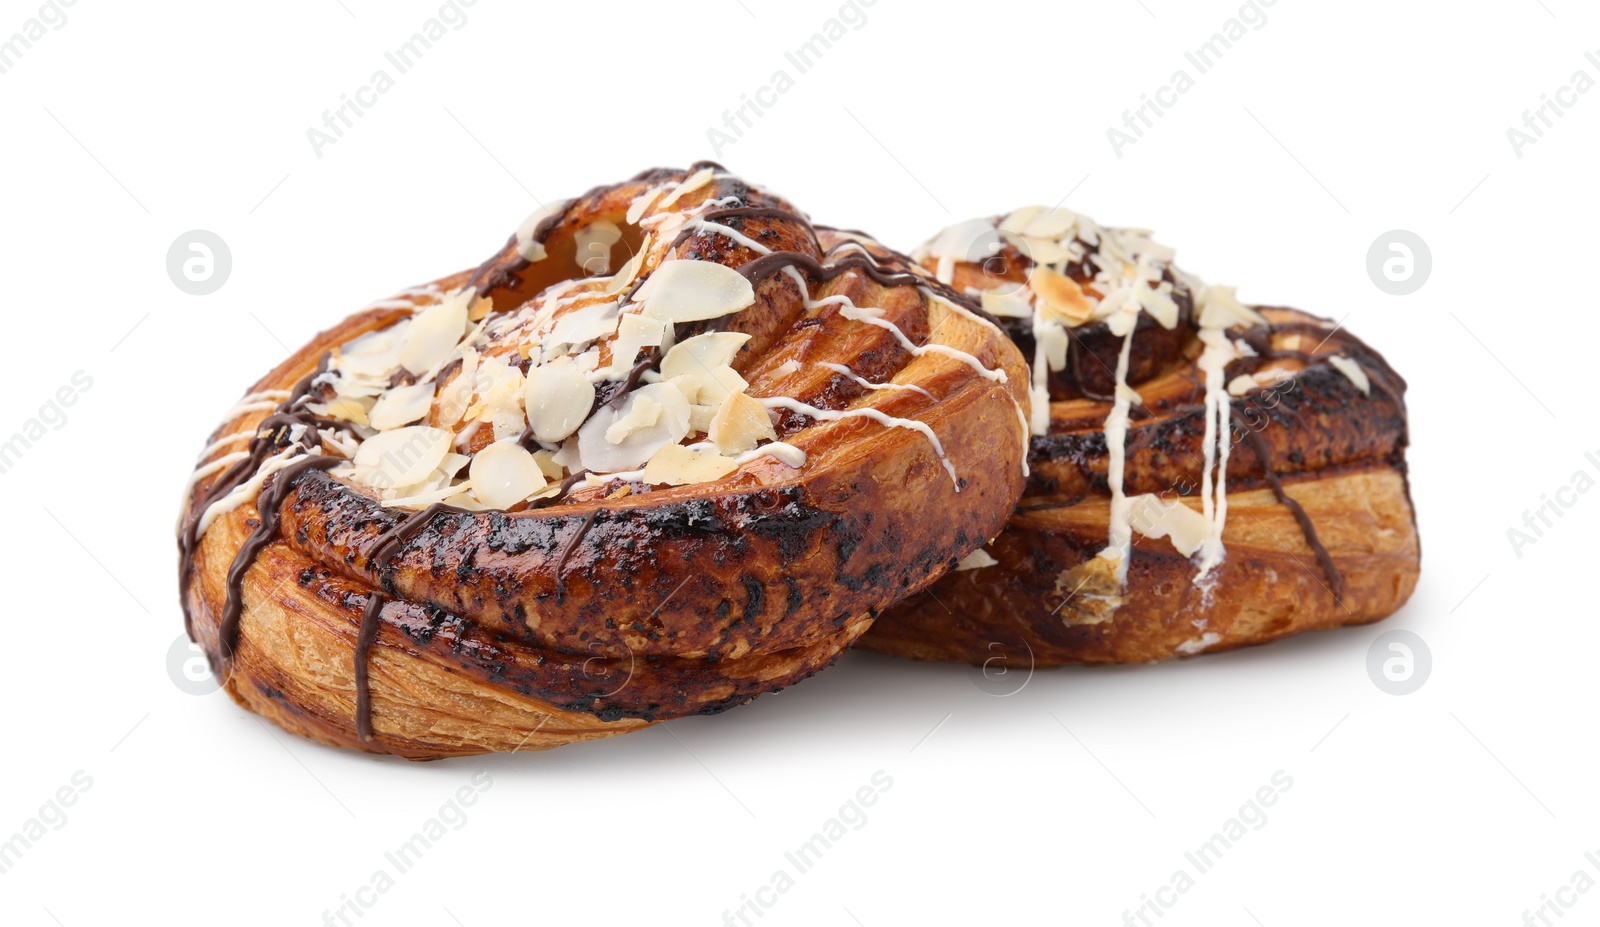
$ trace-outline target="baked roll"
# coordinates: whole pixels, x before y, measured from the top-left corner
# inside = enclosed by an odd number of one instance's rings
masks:
[[[1303,631],[1378,621],[1405,603],[1418,579],[1420,550],[1407,481],[1405,383],[1378,353],[1335,323],[1291,309],[1243,306],[1230,288],[1206,285],[1173,266],[1173,253],[1140,230],[1109,229],[1067,210],[1034,207],[949,228],[914,253],[942,282],[979,297],[1031,360],[1032,434],[1028,487],[1006,529],[942,580],[887,612],[862,640],[861,647],[907,657],[1016,667],[1153,661],[1261,643]]]
[[[940,575],[1001,529],[1022,490],[1026,447],[1027,361],[975,301],[924,275],[908,260],[863,235],[816,228],[788,202],[706,163],[685,171],[654,170],[539,211],[486,263],[376,304],[320,335],[259,381],[227,416],[200,457],[180,521],[180,585],[188,629],[237,703],[315,741],[420,759],[554,746],[638,729],[658,720],[725,710],[826,667],[886,607]]]

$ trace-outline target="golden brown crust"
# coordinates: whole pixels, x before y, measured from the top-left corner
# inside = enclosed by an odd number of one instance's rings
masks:
[[[701,327],[752,334],[735,363],[754,397],[785,396],[822,410],[857,410],[924,423],[939,440],[942,454],[923,433],[860,416],[825,422],[790,409],[778,423],[779,436],[807,454],[800,470],[761,456],[713,482],[662,488],[638,482],[577,487],[556,505],[514,512],[438,512],[376,557],[406,513],[387,509],[360,487],[316,468],[299,472],[280,490],[279,527],[257,556],[242,563],[242,617],[231,659],[222,632],[230,569],[263,517],[250,503],[222,515],[199,537],[184,594],[195,635],[237,701],[288,729],[321,742],[422,758],[553,746],[637,729],[659,720],[721,710],[797,681],[824,667],[857,638],[880,610],[940,575],[1002,526],[1022,486],[1025,362],[993,324],[937,295],[932,281],[904,279],[911,262],[873,244],[871,268],[837,268],[841,236],[817,234],[779,200],[723,176],[684,201],[686,206],[735,195],[755,209],[722,220],[741,235],[821,265],[807,301],[784,272],[757,280],[755,307]],[[617,220],[640,191],[688,175],[658,173],[581,197],[553,223],[546,260],[518,270],[514,243],[476,274],[497,308],[514,307],[554,281],[540,277],[573,249],[571,233],[597,218]],[[256,385],[255,390],[287,390],[314,370],[330,348],[410,313],[404,308],[361,312],[313,341]],[[383,597],[369,667],[373,740],[358,737],[355,651],[363,610],[372,595]],[[762,256],[727,235],[690,228],[672,243],[672,256],[739,267]],[[908,351],[887,328],[846,319],[831,296],[878,310],[916,345],[942,345],[1004,374],[990,377],[945,353]],[[919,388],[870,391],[822,363],[846,364],[859,377]],[[252,411],[222,425],[214,438],[256,428],[269,412]],[[408,300],[423,306],[470,279],[465,271]],[[185,518],[198,518],[218,478],[198,482]],[[935,505],[947,518],[925,518]]]
[[[1391,469],[1374,469],[1313,478],[1286,485],[1287,493],[1304,507],[1343,578],[1343,598],[1337,600],[1292,514],[1265,488],[1232,494],[1224,541],[1229,552],[1208,592],[1193,583],[1195,566],[1166,543],[1136,536],[1125,601],[1108,623],[1074,623],[1066,574],[1094,557],[1105,544],[1109,506],[1104,498],[1015,516],[989,549],[997,565],[954,573],[884,614],[858,646],[908,658],[984,663],[1001,656],[1012,666],[1148,662],[1263,643],[1301,632],[1378,621],[1396,611],[1409,597],[1418,579],[1419,547],[1403,475]]]

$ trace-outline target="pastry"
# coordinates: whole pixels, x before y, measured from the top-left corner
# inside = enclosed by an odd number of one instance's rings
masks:
[[[1242,305],[1231,288],[1207,285],[1174,267],[1172,251],[1138,230],[1104,228],[1070,210],[1033,207],[948,228],[912,255],[943,282],[979,297],[1031,360],[1032,432],[1029,485],[1005,531],[937,583],[885,613],[860,646],[907,657],[1017,666],[1152,661],[1261,643],[1299,632],[1381,620],[1404,604],[1418,580],[1420,549],[1407,481],[1405,383],[1382,357],[1339,325],[1296,310]]]
[[[1022,489],[1027,438],[1027,361],[977,302],[925,276],[908,260],[860,234],[815,227],[785,200],[706,163],[684,171],[654,170],[538,211],[485,263],[373,305],[317,337],[260,380],[228,415],[201,455],[179,523],[180,586],[188,627],[235,701],[292,732],[327,743],[419,759],[547,747],[639,729],[657,720],[721,711],[816,673],[853,642],[881,610],[940,575],[1001,529]]]

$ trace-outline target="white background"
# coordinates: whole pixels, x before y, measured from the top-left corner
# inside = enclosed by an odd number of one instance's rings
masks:
[[[0,921],[84,927],[148,915],[168,923],[321,924],[479,769],[493,780],[467,818],[367,910],[359,924],[722,923],[879,769],[894,781],[867,816],[753,923],[881,927],[905,923],[1119,924],[1280,769],[1294,786],[1159,922],[1166,925],[1518,924],[1600,850],[1594,771],[1595,536],[1600,494],[1586,495],[1519,558],[1506,533],[1600,452],[1593,407],[1595,160],[1600,93],[1590,92],[1519,158],[1505,132],[1581,70],[1600,43],[1600,13],[1576,0],[1459,4],[1282,0],[1136,144],[1116,156],[1105,134],[1238,10],[1233,0],[943,5],[881,0],[718,159],[832,224],[864,228],[905,249],[956,219],[1060,200],[1107,223],[1151,226],[1193,273],[1241,286],[1241,296],[1343,318],[1409,378],[1424,574],[1412,603],[1386,624],[1160,666],[1042,672],[1011,698],[984,694],[968,669],[851,654],[822,676],[741,709],[551,753],[420,764],[322,748],[266,728],[219,694],[187,695],[168,677],[167,655],[180,631],[171,530],[179,488],[219,413],[292,347],[365,302],[478,262],[540,201],[714,153],[706,131],[769,81],[839,4],[767,0],[539,5],[483,0],[319,159],[305,135],[439,8],[433,0],[135,4],[81,0],[1,78],[5,387],[0,393],[0,437],[20,428],[79,369],[94,380],[67,416],[0,479],[7,591],[1,841],[82,769],[94,784],[0,881]],[[1418,232],[1432,247],[1433,277],[1411,297],[1385,296],[1364,269],[1371,241],[1394,227]],[[1390,627],[1414,630],[1432,649],[1433,674],[1415,695],[1388,696],[1367,677],[1368,645]],[[181,294],[164,270],[169,243],[199,227],[232,246],[233,276],[210,297]],[[37,12],[36,0],[2,2],[0,40]],[[1600,890],[1573,898],[1568,923],[1600,919]]]

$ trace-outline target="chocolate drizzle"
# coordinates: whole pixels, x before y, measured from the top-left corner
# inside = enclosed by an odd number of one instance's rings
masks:
[[[244,577],[260,552],[276,535],[280,519],[280,505],[297,475],[311,469],[325,470],[344,462],[342,458],[319,455],[298,457],[270,476],[265,482],[256,501],[258,519],[256,528],[241,546],[230,566],[227,577],[227,594],[219,625],[219,646],[224,666],[231,664],[237,643],[242,612],[242,585]]]
[[[1271,449],[1264,438],[1243,419],[1241,413],[1236,409],[1231,409],[1233,422],[1249,443],[1259,461],[1264,478],[1278,502],[1289,510],[1301,528],[1305,541],[1312,550],[1326,578],[1336,601],[1342,604],[1344,595],[1343,578],[1329,552],[1319,539],[1314,524],[1302,506],[1286,493],[1282,481],[1274,469],[1271,457]]]
[[[355,680],[357,693],[356,716],[357,735],[362,742],[371,742],[373,735],[371,720],[370,687],[369,681],[371,648],[375,641],[380,623],[380,615],[384,600],[381,593],[373,592],[368,597],[363,610],[354,656]]]
[[[314,371],[299,381],[282,404],[258,424],[245,457],[219,475],[204,494],[193,501],[179,534],[179,593],[189,639],[196,640],[188,594],[204,513],[215,503],[251,479],[273,453],[293,445],[289,433],[296,424],[305,426],[305,432],[299,439],[301,448],[310,456],[295,459],[268,478],[257,498],[259,522],[230,565],[225,602],[219,626],[219,654],[209,656],[215,669],[229,666],[237,640],[243,576],[258,553],[271,540],[278,522],[277,507],[297,476],[309,469],[327,469],[340,463],[340,459],[310,453],[320,448],[319,428],[328,427],[349,431],[349,423],[331,422],[298,407],[311,395],[316,378],[326,371],[329,358],[325,354]]]

